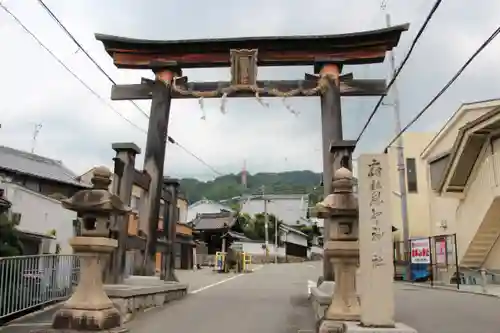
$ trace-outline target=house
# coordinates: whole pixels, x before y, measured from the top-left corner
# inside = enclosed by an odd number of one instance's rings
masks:
[[[407,213],[410,238],[419,238],[431,236],[431,227],[429,209],[428,180],[426,170],[427,164],[420,156],[425,147],[429,144],[436,134],[436,133],[405,132],[402,136],[404,148],[405,168],[405,183],[407,195]],[[387,149],[389,168],[389,177],[391,192],[391,210],[393,226],[399,230],[392,235],[396,241],[403,241],[402,226],[401,199],[398,166],[398,151],[397,142]]]
[[[10,213],[19,215],[20,222],[17,228],[21,233],[20,238],[23,245],[23,255],[46,254],[51,253],[70,254],[74,253],[68,241],[75,236],[75,230],[73,222],[77,219],[77,213],[67,209],[62,206],[60,201],[31,190],[19,185],[10,183],[5,183],[1,185],[3,187],[5,196],[11,203]]]
[[[252,216],[265,211],[265,199],[267,202],[267,212],[274,215],[284,223],[291,226],[305,225],[310,225],[307,215],[309,200],[308,194],[271,194],[263,196],[252,196],[241,199],[241,212],[246,213]]]
[[[226,249],[230,246],[234,238],[238,238],[237,234],[231,232],[231,228],[235,226],[237,218],[232,212],[222,211],[223,212],[211,213],[202,213],[197,215],[189,224],[193,229],[196,236],[196,239],[205,243],[207,247],[207,255],[214,255],[223,250],[223,242],[224,236],[228,235],[231,237],[226,237]]]
[[[203,199],[192,204],[188,207],[187,212],[187,216],[186,221],[189,222],[193,221],[199,214],[203,214],[218,213],[222,211],[231,212],[235,212],[231,208],[221,203],[211,200]]]
[[[176,221],[176,242],[175,247],[176,261],[175,265],[177,269],[192,269],[194,260],[193,257],[193,248],[194,246],[192,228],[186,225],[187,211],[187,200],[183,194],[179,193],[177,199],[177,213],[178,221]],[[139,227],[139,215],[140,207],[143,203],[143,198],[149,187],[149,179],[148,175],[141,171],[135,170],[133,182],[130,206],[132,210],[128,217],[129,218],[128,229],[129,239],[134,247],[141,247],[144,243],[143,231]],[[142,264],[141,256],[137,255],[140,251],[136,249],[129,249],[127,255],[127,269],[128,273],[132,274],[135,266]],[[158,220],[158,232],[160,235],[163,231],[163,219],[165,207],[166,196],[170,196],[170,194],[164,192],[160,201],[160,210]],[[94,169],[91,169],[79,177],[81,181],[89,183],[92,177]],[[156,253],[156,268],[158,272],[161,267],[161,250]],[[166,246],[164,240],[160,238],[158,239],[160,246]],[[113,183],[111,183],[109,189],[112,189]]]
[[[290,258],[305,259],[307,258],[308,242],[308,236],[304,233],[294,228],[284,224],[280,225],[280,236],[279,234],[280,243],[284,246],[285,250],[285,255],[288,262]]]
[[[59,200],[66,197],[70,197],[78,191],[89,186],[77,180],[75,175],[59,161],[8,147],[0,146],[0,184],[5,196],[11,203],[10,214],[14,214],[21,220],[18,229],[21,233],[20,238],[24,247],[24,254],[58,253],[65,254],[71,254],[72,250],[68,243],[69,239],[73,237],[75,233],[73,222],[76,218],[76,213],[63,208]]]
[[[48,196],[70,197],[79,190],[89,186],[77,180],[75,174],[67,168],[59,161],[31,153],[3,146],[0,146],[0,179],[7,183],[14,183],[20,185],[38,193]]]
[[[464,272],[470,272],[482,268],[492,271],[500,272],[500,137],[500,99],[463,104],[455,113],[421,153],[420,157],[426,161],[427,167],[430,226],[432,235],[447,235],[456,234],[458,264]]]

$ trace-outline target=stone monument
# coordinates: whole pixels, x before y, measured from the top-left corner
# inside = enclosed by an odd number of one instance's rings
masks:
[[[127,331],[122,326],[122,319],[120,313],[114,306],[112,302],[103,289],[102,272],[102,263],[104,256],[108,255],[119,245],[117,240],[109,238],[110,218],[112,214],[118,215],[126,213],[131,209],[124,205],[118,196],[111,194],[108,190],[111,180],[111,173],[106,167],[96,167],[92,180],[93,188],[79,191],[71,198],[62,201],[62,205],[68,209],[78,212],[83,221],[82,236],[71,238],[70,244],[80,259],[81,274],[79,283],[72,296],[68,299],[54,316],[52,324],[53,331],[70,332],[90,331],[123,332]]]

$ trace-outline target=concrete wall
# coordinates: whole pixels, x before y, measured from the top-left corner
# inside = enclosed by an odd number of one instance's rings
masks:
[[[14,184],[3,184],[6,196],[12,203],[11,212],[22,214],[19,229],[22,231],[32,232],[47,235],[52,229],[56,230],[56,241],[51,243],[51,253],[55,252],[56,242],[60,245],[61,250],[60,254],[72,254],[73,252],[68,243],[69,239],[74,236],[73,221],[77,216],[76,212],[68,210],[62,207],[61,202],[25,188]]]

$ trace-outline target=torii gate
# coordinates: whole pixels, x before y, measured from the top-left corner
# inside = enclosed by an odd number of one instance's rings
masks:
[[[263,105],[261,97],[321,96],[323,163],[324,195],[331,194],[332,165],[339,166],[344,156],[349,158],[356,142],[343,140],[342,129],[341,96],[378,96],[386,94],[386,80],[354,79],[351,73],[341,75],[343,65],[358,65],[384,62],[385,54],[398,44],[401,33],[408,30],[409,24],[384,29],[336,35],[238,38],[158,41],[126,38],[100,34],[96,34],[96,39],[100,40],[118,68],[133,69],[151,69],[155,74],[155,80],[142,79],[140,84],[112,86],[111,100],[151,99],[152,103],[146,144],[144,169],[152,179],[144,208],[140,213],[140,227],[148,236],[146,255],[147,267],[150,274],[154,274],[155,248],[167,135],[171,100],[178,98],[254,97]],[[300,80],[264,81],[257,80],[258,66],[314,66],[314,74],[305,74],[305,78]],[[224,82],[189,82],[188,78],[182,75],[182,70],[192,68],[231,67],[231,80]],[[324,268],[324,280],[333,280],[333,270],[325,253]],[[329,232],[329,220],[325,225],[325,233]],[[175,235],[170,235],[171,246]]]

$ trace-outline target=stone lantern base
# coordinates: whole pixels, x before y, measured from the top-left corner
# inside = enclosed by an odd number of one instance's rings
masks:
[[[116,240],[103,237],[75,237],[69,241],[74,250],[80,257],[81,277],[78,285],[74,293],[71,297],[54,316],[52,324],[52,332],[123,332],[128,331],[122,327],[122,320],[120,312],[115,308],[112,302],[106,294],[103,288],[101,260],[103,260],[103,256],[108,254],[118,245]]]

